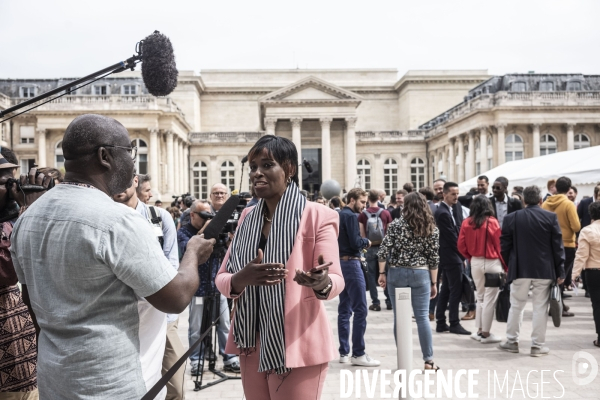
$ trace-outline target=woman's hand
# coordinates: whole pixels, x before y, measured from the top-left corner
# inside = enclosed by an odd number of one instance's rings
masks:
[[[430,299],[434,299],[437,295],[437,287],[434,283],[431,287],[431,290]]]
[[[297,269],[294,279],[299,285],[305,286],[311,288],[316,291],[320,291],[326,288],[330,281],[330,279],[328,276],[328,267],[332,265],[332,262],[325,262],[322,254],[318,259],[319,265],[312,270],[307,272]],[[318,269],[318,272],[313,270]]]
[[[387,279],[385,274],[379,274],[378,283],[381,288],[385,289],[387,283]]]
[[[263,252],[259,248],[257,257],[249,263],[242,269],[233,275],[231,282],[232,292],[239,294],[248,286],[273,286],[282,282],[282,280],[286,278],[288,272],[282,264],[272,263],[262,264]]]

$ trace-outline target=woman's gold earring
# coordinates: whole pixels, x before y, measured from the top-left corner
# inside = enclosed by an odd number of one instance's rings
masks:
[[[290,184],[292,181],[291,175],[290,177],[289,175],[286,181],[287,184]]]

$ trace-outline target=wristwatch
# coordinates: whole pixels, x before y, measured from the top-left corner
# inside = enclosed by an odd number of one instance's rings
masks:
[[[330,278],[329,284],[323,289],[319,291],[314,291],[320,295],[325,296],[329,293],[332,287],[332,282]]]

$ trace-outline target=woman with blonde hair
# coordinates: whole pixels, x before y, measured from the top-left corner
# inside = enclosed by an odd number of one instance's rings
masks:
[[[420,193],[412,192],[404,197],[404,205],[401,216],[388,225],[387,232],[378,252],[379,264],[379,278],[378,282],[382,288],[386,287],[391,294],[395,293],[396,288],[411,287],[411,302],[417,324],[419,340],[426,369],[438,370],[439,368],[433,361],[432,334],[428,316],[429,308],[429,301],[437,295],[436,283],[439,260],[439,232],[429,206],[424,196]],[[396,315],[395,302],[392,302],[394,317],[394,335],[396,335]],[[386,260],[389,256],[389,270],[386,277],[385,270]]]

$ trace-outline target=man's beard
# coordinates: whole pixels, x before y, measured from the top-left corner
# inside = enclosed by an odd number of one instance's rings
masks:
[[[438,202],[443,201],[443,193],[438,193],[437,195],[436,193],[435,200]]]
[[[115,169],[107,184],[107,188],[111,197],[124,192],[133,184],[134,175],[133,174],[133,169],[122,160],[115,160]]]
[[[359,214],[362,212],[358,209],[358,205],[356,203],[353,207],[353,212],[357,214]]]

